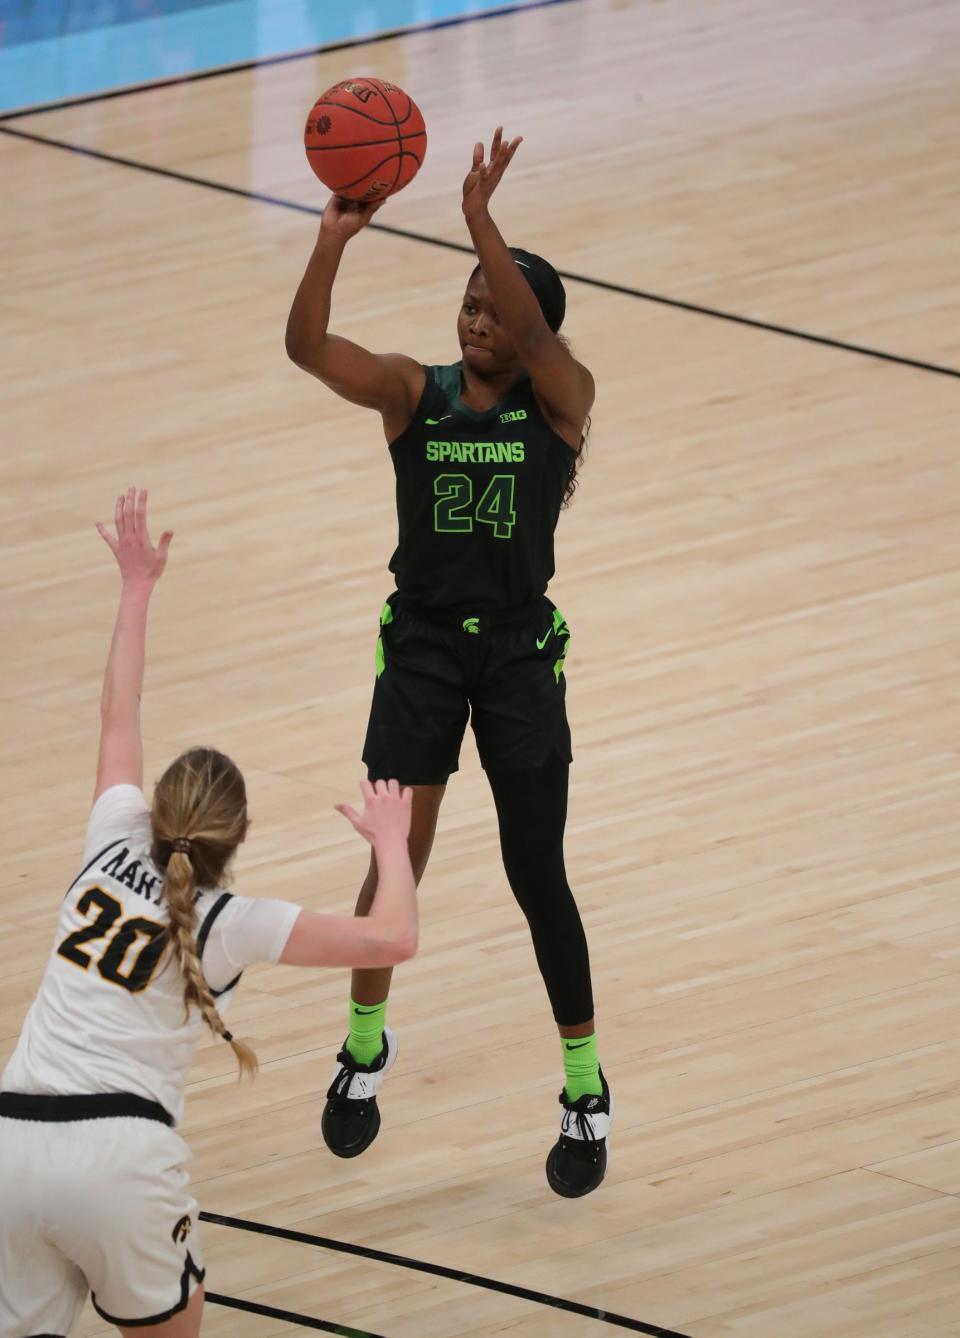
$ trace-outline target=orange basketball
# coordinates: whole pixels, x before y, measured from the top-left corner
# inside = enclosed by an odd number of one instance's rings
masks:
[[[346,198],[369,203],[398,192],[414,178],[424,159],[427,139],[423,117],[411,97],[396,85],[373,78],[348,79],[327,90],[314,104],[307,121],[304,138],[307,157],[314,174],[333,192]]]

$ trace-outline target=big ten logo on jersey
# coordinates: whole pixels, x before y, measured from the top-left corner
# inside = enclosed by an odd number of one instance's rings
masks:
[[[176,1224],[172,1233],[172,1240],[176,1243],[184,1243],[192,1228],[192,1222],[189,1215],[184,1215]]]
[[[521,408],[517,410],[504,412],[500,416],[501,423],[523,421],[527,419],[528,415],[526,410]]]
[[[365,105],[375,94],[375,90],[363,84],[349,81],[339,85],[346,91],[351,93],[355,96]]]

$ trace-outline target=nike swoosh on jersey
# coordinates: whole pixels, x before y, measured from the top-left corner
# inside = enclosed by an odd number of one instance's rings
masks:
[[[537,639],[536,644],[538,649],[543,649],[553,630],[551,627],[545,635],[544,635],[542,639]]]
[[[451,413],[438,419],[428,418],[424,419],[427,425],[436,425],[453,416]]]

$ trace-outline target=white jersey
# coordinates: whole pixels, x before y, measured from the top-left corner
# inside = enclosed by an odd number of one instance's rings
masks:
[[[185,1081],[197,1042],[206,1026],[196,1007],[185,1017],[182,975],[165,939],[169,917],[162,895],[163,876],[150,859],[151,835],[149,808],[139,787],[120,784],[104,792],[95,803],[87,827],[84,868],[65,896],[51,955],[39,991],[27,1015],[18,1044],[0,1080],[2,1091],[35,1094],[131,1093],[161,1105],[177,1123],[182,1117]],[[197,901],[197,943],[204,974],[222,1013],[228,1006],[243,968],[256,962],[277,962],[301,909],[293,903],[270,899],[248,899],[217,889],[199,893]]]

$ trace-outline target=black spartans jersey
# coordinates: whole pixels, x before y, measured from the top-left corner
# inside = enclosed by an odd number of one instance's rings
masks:
[[[497,405],[482,413],[460,403],[461,363],[427,369],[426,385],[411,424],[389,447],[395,468],[399,542],[389,564],[401,596],[425,608],[479,613],[522,609],[543,595],[554,570],[553,538],[572,460],[571,447],[549,426],[538,405],[529,378],[520,379]]]

